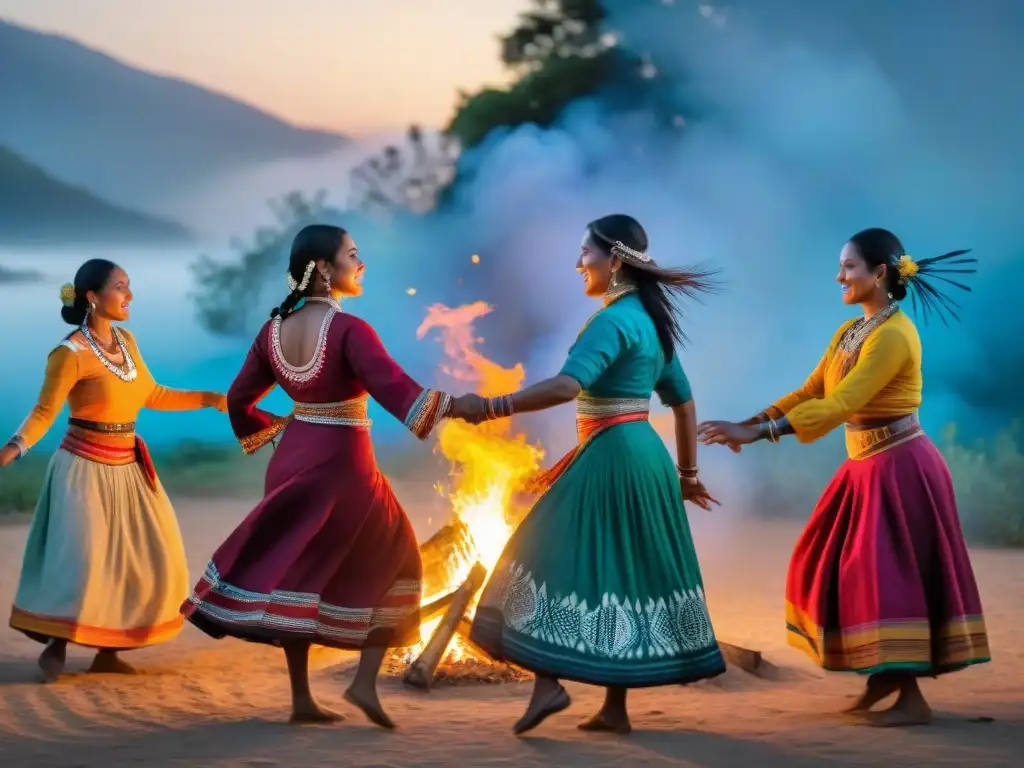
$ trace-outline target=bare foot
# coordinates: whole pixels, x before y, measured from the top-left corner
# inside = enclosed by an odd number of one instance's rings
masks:
[[[350,688],[344,694],[345,699],[364,713],[371,722],[385,729],[395,729],[395,724],[384,711],[375,691],[369,694],[362,693]]]
[[[525,714],[513,727],[513,731],[517,736],[537,727],[550,716],[558,713],[568,708],[571,704],[571,698],[563,686],[558,685],[556,689],[550,694],[532,699]]]
[[[883,712],[867,712],[867,724],[877,728],[901,728],[913,725],[927,725],[932,722],[932,710],[919,688],[915,685],[910,690],[904,688],[892,708]]]
[[[57,679],[63,671],[66,660],[66,644],[62,641],[51,641],[46,647],[40,655],[38,659],[38,665],[42,673],[42,683],[52,683]]]
[[[289,721],[294,724],[325,723],[332,723],[344,721],[344,716],[322,707],[311,699],[309,701],[293,704],[293,710]]]
[[[898,709],[894,707],[888,710],[880,712],[867,712],[867,724],[873,727],[887,728],[896,727],[921,726],[930,724],[933,718],[930,709],[925,712],[914,712]]]
[[[601,710],[592,717],[578,724],[578,730],[593,732],[608,732],[620,735],[628,735],[633,730],[627,712],[608,712]]]
[[[120,658],[117,654],[112,652],[100,651],[95,656],[92,663],[87,671],[95,674],[110,674],[133,675],[138,674],[135,668]]]
[[[883,712],[873,712],[867,713],[867,724],[876,727],[900,727],[924,725],[929,724],[932,720],[932,711],[924,697],[916,678],[904,679],[901,685],[899,697],[893,707]]]
[[[842,710],[844,714],[862,715],[868,712],[875,705],[899,691],[901,686],[898,678],[884,678],[878,679],[870,677],[864,691],[854,704]]]

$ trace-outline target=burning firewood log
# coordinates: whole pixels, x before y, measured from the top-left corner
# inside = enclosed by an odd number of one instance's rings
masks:
[[[420,552],[423,568],[423,589],[426,594],[436,594],[446,590],[458,566],[471,556],[469,536],[465,525],[458,520],[443,527],[421,545]]]
[[[410,665],[403,678],[405,684],[421,689],[428,690],[432,685],[434,674],[457,629],[466,612],[473,597],[482,587],[487,575],[486,569],[479,563],[475,563],[468,576],[456,592],[441,621],[431,636],[424,650]]]
[[[759,671],[762,661],[762,657],[761,652],[722,642],[719,642],[719,646],[727,664],[735,666],[753,675],[759,675]]]

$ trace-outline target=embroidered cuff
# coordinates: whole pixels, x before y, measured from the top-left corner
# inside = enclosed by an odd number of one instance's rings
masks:
[[[291,421],[293,417],[289,416],[287,417],[275,417],[274,421],[267,427],[251,435],[243,437],[239,437],[239,442],[245,454],[250,455],[256,452],[263,447],[283,431]]]
[[[17,447],[19,454],[19,458],[23,457],[28,453],[28,448],[24,439],[21,435],[16,434],[8,440],[7,444]]]
[[[424,389],[414,402],[404,420],[405,426],[420,440],[426,439],[439,422],[448,416],[453,398],[447,393],[429,389]]]

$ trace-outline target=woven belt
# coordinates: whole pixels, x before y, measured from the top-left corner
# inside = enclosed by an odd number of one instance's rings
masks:
[[[321,425],[370,428],[373,422],[368,417],[368,406],[369,394],[339,402],[325,403],[294,403],[293,420]]]
[[[851,459],[862,460],[878,454],[925,434],[915,413],[900,418],[883,426],[871,427],[847,424],[845,437],[848,455]]]
[[[576,419],[578,442],[583,443],[604,429],[622,423],[649,419],[650,398],[596,398],[591,396],[581,395],[576,399]]]
[[[98,422],[72,417],[68,421],[70,426],[97,433],[108,434],[131,434],[135,432],[135,422]]]

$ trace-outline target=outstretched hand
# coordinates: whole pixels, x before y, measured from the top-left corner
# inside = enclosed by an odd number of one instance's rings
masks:
[[[0,448],[0,467],[6,467],[20,457],[20,451],[17,446],[12,443],[9,443]]]
[[[680,485],[682,496],[684,501],[693,503],[707,511],[712,511],[712,504],[720,506],[720,502],[716,499],[712,497],[700,480],[695,478],[691,480],[684,478],[680,478]]]
[[[459,397],[453,398],[449,414],[450,418],[455,418],[463,420],[471,424],[478,424],[484,421],[487,417],[486,402],[484,398],[472,393],[468,393]]]
[[[226,395],[215,392],[206,393],[206,405],[223,413],[227,413],[228,409]]]
[[[742,446],[749,444],[758,439],[759,433],[757,427],[726,421],[707,421],[698,425],[697,436],[701,443],[705,445],[721,444],[726,446],[736,453],[740,452]]]

